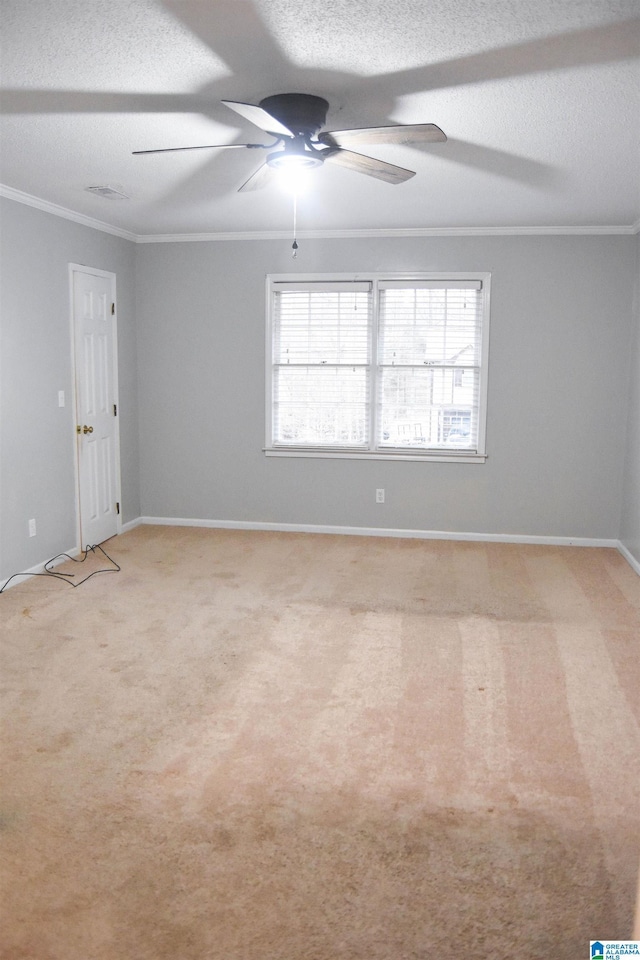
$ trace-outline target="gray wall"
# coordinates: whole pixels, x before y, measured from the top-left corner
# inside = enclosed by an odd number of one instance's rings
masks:
[[[288,241],[251,241],[137,244],[3,198],[0,262],[0,581],[75,545],[76,532],[68,262],[77,262],[117,273],[123,520],[145,516],[506,534],[620,539],[640,559],[640,307],[632,305],[640,245],[637,237],[492,237],[302,241],[298,261],[292,261]],[[490,270],[493,276],[488,438],[489,459],[485,465],[265,458],[264,453],[264,279],[266,274],[358,271]],[[375,487],[386,487],[387,503],[374,504]],[[28,538],[27,519],[37,518],[38,537]],[[59,389],[66,391],[67,407],[57,408]]]
[[[636,236],[636,261],[634,315],[635,327],[630,352],[630,364],[631,368],[628,405],[629,415],[624,476],[622,519],[620,534],[620,539],[640,566],[640,236]]]
[[[139,245],[137,249],[137,307],[141,434],[141,509],[144,516],[591,538],[617,538],[620,531],[630,369],[628,354],[633,322],[632,303],[637,241],[633,236],[303,240],[297,261],[292,261],[288,241],[242,241]],[[492,271],[492,297],[488,437],[489,460],[484,465],[466,464],[265,458],[264,453],[264,278],[267,273],[366,271]],[[386,488],[386,504],[374,504],[375,487]],[[627,467],[630,506],[638,489]]]
[[[119,381],[123,517],[128,520],[140,515],[138,457],[136,350],[134,316],[134,289],[135,243],[0,197],[1,230],[0,235],[0,582],[19,571],[30,568],[76,545],[75,476],[75,447],[72,398],[73,394],[68,262],[76,262],[117,274]],[[28,518],[37,520],[37,537],[28,537]],[[65,390],[66,407],[58,408],[58,390]]]

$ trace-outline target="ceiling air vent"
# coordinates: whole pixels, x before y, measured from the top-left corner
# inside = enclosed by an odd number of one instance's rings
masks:
[[[86,191],[110,200],[131,199],[127,195],[122,192],[118,185],[114,186],[106,185],[100,185],[98,186],[90,186],[86,188]]]

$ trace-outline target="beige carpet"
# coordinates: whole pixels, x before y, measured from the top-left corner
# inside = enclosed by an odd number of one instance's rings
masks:
[[[614,550],[142,527],[104,544],[123,571],[95,576],[77,589],[38,577],[0,595],[2,703],[2,921],[0,956],[6,960],[457,960],[462,957],[574,960],[588,957],[589,939],[630,938],[640,849],[640,579]]]

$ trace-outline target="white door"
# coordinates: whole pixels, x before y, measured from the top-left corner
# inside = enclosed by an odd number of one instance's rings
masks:
[[[113,275],[72,266],[73,321],[75,348],[76,407],[80,540],[81,548],[101,543],[118,532],[119,467],[116,382],[115,279]]]

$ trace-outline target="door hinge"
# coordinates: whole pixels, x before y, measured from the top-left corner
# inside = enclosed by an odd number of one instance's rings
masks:
[[[115,304],[116,303],[112,302],[111,307],[111,315],[114,316],[115,314]]]
[[[115,418],[117,415],[117,406],[114,402],[113,407],[113,414]]]
[[[116,512],[119,516],[120,512],[120,503],[118,502],[116,502]]]

